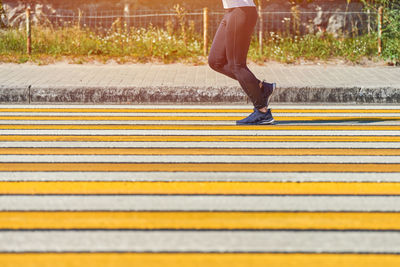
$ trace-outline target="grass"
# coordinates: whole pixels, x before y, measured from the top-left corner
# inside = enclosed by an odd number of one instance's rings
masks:
[[[202,36],[194,30],[193,25],[183,29],[175,30],[167,25],[165,29],[151,26],[146,29],[137,29],[133,28],[128,31],[122,25],[116,25],[108,33],[95,33],[87,29],[82,29],[72,26],[55,29],[50,27],[35,26],[32,30],[32,56],[27,56],[25,52],[26,48],[26,37],[24,32],[14,29],[0,30],[0,61],[20,63],[30,61],[39,64],[45,64],[64,60],[79,64],[92,61],[107,62],[111,60],[121,63],[132,62],[139,63],[151,62],[172,63],[179,62],[197,64],[207,64],[207,58],[202,56],[203,52]],[[273,61],[288,63],[295,63],[301,60],[312,61],[325,61],[340,59],[350,62],[359,63],[366,59],[378,60],[377,49],[377,36],[373,34],[351,38],[335,38],[329,34],[312,34],[303,36],[285,37],[276,33],[272,33],[265,37],[263,53],[260,55],[257,39],[253,39],[249,52],[249,59],[258,63]]]
[[[96,34],[87,29],[81,29],[77,27],[66,27],[57,29],[53,29],[48,27],[35,27],[32,31],[32,49],[33,53],[31,59],[46,58],[56,60],[61,58],[65,58],[84,61],[93,58],[102,61],[112,58],[120,58],[129,61],[139,62],[160,61],[167,63],[181,61],[196,62],[201,54],[202,45],[200,40],[191,36],[183,38],[175,34],[170,34],[167,30],[151,27],[147,29],[132,29],[128,32],[117,28],[105,34]],[[10,29],[5,31],[0,32],[0,55],[2,60],[18,62],[25,58],[26,38],[23,32],[14,29]]]
[[[329,34],[310,34],[302,36],[286,37],[273,33],[271,33],[269,37],[264,43],[265,45],[261,56],[256,48],[256,40],[253,41],[253,47],[250,51],[252,58],[259,61],[270,60],[287,63],[295,63],[300,60],[313,61],[328,61],[334,59],[340,59],[354,63],[360,63],[366,58],[371,60],[378,57],[377,50],[377,38],[375,34],[356,37],[336,38]]]

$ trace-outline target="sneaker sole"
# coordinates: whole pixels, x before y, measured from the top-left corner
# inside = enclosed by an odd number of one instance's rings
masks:
[[[274,124],[275,120],[272,118],[273,119],[265,120],[255,123],[240,123],[236,122],[236,125],[270,125]]]
[[[257,125],[269,125],[274,124],[275,120],[273,118],[269,120],[265,120],[257,123]]]

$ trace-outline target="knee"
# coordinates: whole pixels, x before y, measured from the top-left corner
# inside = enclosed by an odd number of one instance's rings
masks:
[[[208,64],[213,70],[218,71],[222,69],[224,65],[220,62],[210,57],[208,59]]]

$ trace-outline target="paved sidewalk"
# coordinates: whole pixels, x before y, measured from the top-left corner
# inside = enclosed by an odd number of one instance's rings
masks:
[[[53,65],[39,66],[28,64],[0,64],[0,102],[15,103],[165,103],[244,103],[247,99],[242,90],[238,87],[238,83],[215,72],[207,66],[191,66],[180,64],[165,65],[153,64],[99,65],[72,65],[62,63]],[[339,65],[286,65],[274,63],[263,66],[252,64],[249,67],[259,78],[277,82],[278,89],[274,96],[273,101],[278,102],[321,102],[344,103],[400,103],[400,68],[380,66],[376,67],[343,66]]]

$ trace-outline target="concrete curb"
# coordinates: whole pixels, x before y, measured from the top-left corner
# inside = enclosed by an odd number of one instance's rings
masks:
[[[152,103],[235,103],[247,103],[248,99],[240,88],[227,86],[223,87],[192,87],[184,86],[172,87],[168,86],[150,87],[67,87],[31,87],[3,87],[0,87],[0,102],[5,103],[26,104],[30,103],[35,104],[58,104],[69,103],[82,104],[86,103],[101,104],[129,104]],[[380,88],[370,88],[348,87],[337,88],[315,87],[281,87],[276,90],[272,99],[273,103],[400,103],[400,90],[394,87]]]
[[[0,103],[27,103],[29,102],[29,98],[30,92],[29,93],[30,88],[29,86],[23,87],[12,87],[6,86],[8,87],[2,86],[0,84]]]
[[[217,88],[209,87],[203,88],[183,86],[179,87],[157,86],[159,87],[93,87],[75,88],[71,87],[53,88],[32,88],[31,103],[114,103],[118,104],[129,103],[210,103],[235,102],[242,102],[247,100],[239,88],[233,87],[223,87]]]

